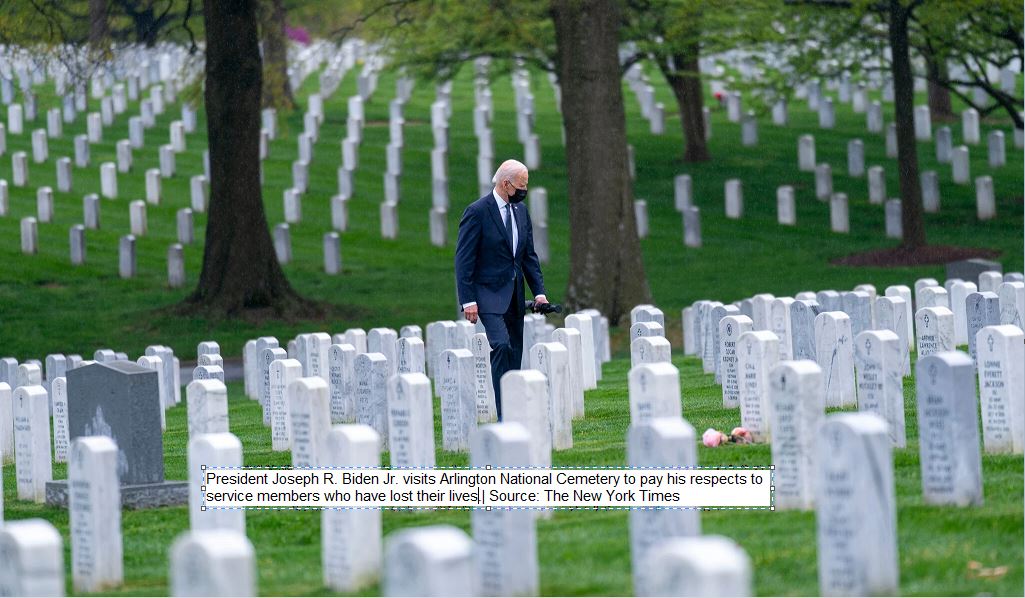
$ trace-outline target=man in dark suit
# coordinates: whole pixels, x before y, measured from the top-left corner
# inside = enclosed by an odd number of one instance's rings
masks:
[[[515,160],[507,160],[501,164],[493,179],[494,190],[467,207],[460,222],[455,260],[458,299],[466,318],[473,323],[480,319],[485,328],[491,349],[491,364],[498,416],[501,420],[500,379],[507,371],[519,368],[523,352],[524,280],[529,285],[536,303],[547,303],[540,263],[534,249],[531,220],[522,202],[527,193],[528,171],[523,164]]]

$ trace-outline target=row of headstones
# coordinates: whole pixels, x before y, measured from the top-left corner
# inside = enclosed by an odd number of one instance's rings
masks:
[[[12,424],[10,396],[23,387],[40,387],[49,397],[48,416],[52,416],[54,432],[53,436],[55,460],[59,462],[67,462],[69,415],[67,409],[67,387],[66,376],[69,371],[94,363],[129,362],[128,354],[116,352],[110,349],[98,349],[91,360],[85,360],[79,355],[49,354],[46,358],[44,379],[41,364],[36,360],[29,360],[21,364],[13,357],[0,358],[0,390],[7,389],[6,401],[0,397],[0,459],[9,460],[14,454],[15,437]],[[171,348],[160,345],[153,345],[146,348],[145,355],[139,357],[136,363],[158,373],[160,402],[165,410],[181,402],[180,363]],[[218,378],[223,382],[223,359],[218,355],[207,355],[200,358],[200,364],[193,376],[197,378],[208,377]],[[34,487],[41,493],[46,479],[25,487]],[[42,500],[42,493],[35,497]],[[18,494],[28,494],[26,490]]]
[[[205,212],[208,204],[207,180],[209,175],[194,175],[190,181],[192,209],[179,210],[177,217],[179,243],[171,245],[168,250],[168,285],[173,288],[183,286],[185,279],[183,252],[182,245],[192,243],[194,239],[192,212]],[[196,114],[186,103],[182,108],[182,120],[171,123],[171,144],[161,147],[160,169],[151,169],[146,172],[146,193],[148,202],[155,204],[160,202],[160,178],[166,178],[174,175],[174,154],[185,150],[185,133],[195,129]],[[106,163],[101,166],[102,196],[115,199],[117,195],[116,171],[127,172],[131,165],[131,147],[142,147],[143,128],[147,120],[134,117],[130,120],[131,139],[118,142],[118,164]],[[119,275],[124,278],[132,278],[136,272],[135,249],[135,237],[144,236],[147,230],[145,204],[141,200],[130,203],[130,233],[119,240]],[[99,204],[95,195],[89,194],[84,199],[84,224],[72,226],[69,232],[70,255],[72,264],[78,265],[85,262],[85,229],[99,227]],[[37,222],[50,222],[53,215],[52,189],[42,187],[37,194],[38,218],[26,218],[21,222],[23,253],[33,254],[38,251]],[[341,272],[339,241],[336,236],[329,233],[325,236],[325,272],[336,273]],[[58,188],[70,191],[70,159],[62,158],[58,163]],[[84,140],[76,145],[76,159],[81,167],[88,164],[88,144]],[[15,180],[17,185],[20,164],[24,175],[21,180],[27,181],[27,165],[20,152],[15,155]],[[0,215],[6,213],[7,201],[0,201]],[[0,193],[0,200],[7,198],[5,181]],[[208,153],[204,151],[204,167],[209,172]],[[34,142],[41,136],[33,135]]]
[[[655,101],[655,88],[650,82],[640,63],[634,63],[626,72],[624,77],[629,87],[637,100],[642,117],[649,122],[649,130],[652,135],[663,135],[665,131],[665,104]]]
[[[728,92],[726,96],[727,119],[733,122],[740,122],[742,143],[746,146],[758,145],[757,120],[753,111],[742,112],[740,92]],[[884,129],[882,105],[879,101],[868,102],[863,87],[853,95],[852,107],[855,113],[866,113],[866,129],[873,133],[882,133]],[[962,110],[962,139],[964,144],[977,145],[981,141],[979,112],[973,108]],[[832,98],[823,97],[813,102],[814,94],[808,94],[809,109],[817,111],[820,128],[831,129],[835,127],[835,110]],[[930,141],[933,137],[930,110],[927,105],[915,106],[913,116],[916,141]],[[1002,166],[1006,163],[1004,132],[994,131],[988,135],[989,161],[992,167]],[[789,120],[788,107],[785,100],[779,100],[772,106],[772,120],[775,125],[786,126]],[[897,157],[896,144],[896,123],[885,125],[887,157]],[[951,129],[945,126],[937,131],[937,152],[945,151],[949,154],[951,146]],[[1023,144],[1023,130],[1015,128],[1014,145],[1020,149]]]
[[[890,103],[894,101],[893,81],[883,76],[887,69],[877,63],[875,68],[869,68],[867,80],[853,82],[850,73],[845,71],[838,76],[826,79],[824,89],[837,91],[837,100],[842,103],[850,103],[855,113],[863,113],[870,109],[868,93],[870,89],[881,89],[882,102]],[[724,66],[716,63],[721,59],[728,65],[739,70],[742,76],[749,81],[757,79],[763,75],[761,69],[755,68],[747,56],[739,58],[734,51],[716,56],[701,57],[700,70],[715,77],[723,77],[726,73]],[[1000,68],[987,63],[985,76],[994,88],[1013,94],[1016,88],[1018,72],[1013,64]],[[822,112],[822,103],[826,100],[820,80],[813,78],[795,86],[795,98],[807,100],[809,110]],[[972,92],[974,104],[982,106],[993,102],[986,89],[980,86],[958,86],[959,91],[966,95]],[[969,77],[963,65],[951,63],[947,66],[954,79]],[[927,78],[923,75],[914,77],[914,89],[916,93],[924,93],[927,87]],[[724,82],[717,78],[712,78],[713,92],[725,94]],[[916,64],[916,70],[921,73],[926,72],[927,64]]]
[[[280,261],[287,264],[291,259],[290,226],[302,221],[302,194],[307,191],[309,165],[313,157],[313,145],[319,137],[319,125],[324,119],[324,94],[312,94],[309,100],[309,109],[304,117],[304,131],[299,134],[299,157],[293,164],[293,186],[285,190],[283,196],[285,222],[276,226],[274,232],[276,252]],[[401,76],[397,81],[397,97],[391,102],[389,126],[390,140],[387,149],[387,168],[384,174],[385,199],[380,208],[382,238],[396,238],[398,233],[397,207],[400,195],[401,155],[403,144],[403,128],[402,108],[412,92],[413,80]],[[364,119],[364,104],[373,90],[363,90],[348,99],[347,135],[341,142],[342,165],[338,168],[338,194],[331,197],[332,229],[344,233],[348,227],[348,202],[354,194],[354,172],[358,165],[358,154]],[[339,237],[329,232],[324,235],[325,257],[325,271],[331,274],[340,272]],[[261,147],[261,160],[267,156],[270,140],[277,136],[276,115],[274,109],[265,109],[262,116]],[[439,180],[436,176],[435,193],[439,198],[438,180],[444,181],[444,145],[441,152],[436,148],[432,155],[432,168],[442,173]],[[443,127],[435,127],[435,139],[441,134],[447,141],[447,124]],[[440,194],[447,208],[447,181]],[[432,232],[438,223],[432,210],[431,219]],[[336,77],[344,76],[344,71],[338,71]],[[440,225],[447,226],[443,218]]]
[[[755,344],[744,365],[744,391],[754,397],[747,409],[749,417],[744,423],[758,442],[768,441],[770,428],[775,472],[776,497],[775,508],[817,508],[820,587],[825,596],[841,591],[855,595],[877,592],[895,592],[898,586],[895,506],[891,454],[891,427],[866,402],[860,414],[836,414],[824,419],[821,368],[809,361],[778,361],[778,341],[770,331],[746,332],[740,341]],[[696,466],[694,429],[681,418],[682,405],[678,369],[666,361],[635,363],[629,373],[631,429],[627,450],[630,466]],[[679,510],[660,512],[630,511],[635,593],[649,596],[647,585],[660,583],[658,574],[648,579],[640,576],[639,557],[657,558],[659,544],[701,533],[696,511]],[[814,452],[815,438],[824,438],[831,450]],[[853,509],[863,509],[866,517],[843,517]],[[654,460],[635,458],[651,446],[647,452]],[[671,448],[659,442],[675,437]],[[636,337],[634,346],[653,337]],[[744,356],[743,344],[736,351],[730,355]],[[865,364],[864,371],[880,374]],[[855,541],[837,542],[837,536]],[[843,562],[843,567],[825,565]]]
[[[996,441],[1004,447],[994,452],[1021,451],[1021,427],[1012,418],[1022,419],[1021,402],[1022,384],[1023,332],[1015,326],[989,326],[979,338],[992,338],[993,352],[986,357],[995,364],[977,372],[972,358],[959,351],[943,351],[920,358],[915,370],[920,457],[924,500],[929,504],[967,506],[983,501],[978,406],[976,375],[983,386],[984,419],[998,414],[1004,431],[1002,437],[991,436],[985,447],[989,450]],[[825,389],[827,374],[814,360],[779,361],[759,383],[768,385],[768,406],[775,479],[776,509],[808,509],[814,504],[813,473],[816,462],[833,452],[816,450],[816,439],[824,437],[819,426],[828,404]],[[861,345],[864,373],[860,382],[868,400],[858,409],[887,415],[903,409],[903,395],[897,377],[901,367],[895,339],[871,330],[858,336],[854,342]],[[879,417],[881,438],[888,448],[895,445],[893,421]],[[983,422],[985,430],[994,430],[994,424]],[[1000,393],[993,389],[997,385],[1005,387]]]
[[[135,278],[137,271],[136,234],[122,235],[118,243],[118,273],[120,278],[125,279]],[[186,278],[185,271],[184,248],[181,243],[173,243],[167,249],[167,278],[169,288],[179,288],[184,286]],[[86,237],[86,225],[76,224],[69,227],[69,256],[71,265],[82,265],[86,263],[87,250]],[[20,222],[22,254],[35,255],[38,251],[38,225],[35,217],[25,217]],[[186,238],[191,239],[192,211],[187,208],[179,211],[179,238],[183,230],[187,231]],[[340,271],[340,263],[337,270],[333,273]]]
[[[885,172],[882,166],[872,166],[865,170],[864,145],[860,139],[853,139],[848,144],[848,176],[861,178],[867,171],[869,203],[882,204],[887,200]],[[833,193],[832,167],[827,163],[816,164],[814,136],[804,135],[798,139],[798,166],[802,172],[815,172],[815,196],[822,201],[830,200],[838,195]],[[943,163],[951,163],[953,167],[953,179],[955,183],[966,184],[970,181],[967,147],[951,148],[949,142],[949,128],[942,127],[946,134],[937,136],[937,160]],[[995,218],[995,202],[991,175],[976,178],[977,212],[980,221]],[[940,208],[940,193],[937,172],[930,170],[920,173],[923,208],[927,213],[938,213]],[[781,187],[778,196],[780,203],[780,222],[785,224],[782,204],[784,195],[792,198],[792,190],[784,192],[789,187]],[[1003,132],[993,131],[990,138],[997,138],[1002,148]],[[891,200],[887,204],[887,215],[891,212],[890,204],[900,200]],[[1002,149],[1001,158],[999,165],[1004,165]],[[888,217],[887,231],[892,230]],[[895,144],[891,158],[896,156]],[[946,144],[941,143],[942,138],[947,140]],[[794,213],[789,208],[786,213]]]
[[[850,233],[849,203],[847,193],[833,193],[832,169],[828,163],[810,166],[815,173],[815,194],[820,201],[828,201],[830,208],[830,227],[833,232]],[[692,180],[690,175],[678,175],[674,180],[674,205],[683,215],[684,244],[688,247],[702,247],[700,209],[693,204]],[[902,239],[903,235],[902,224],[902,203],[900,199],[886,199],[885,174],[881,165],[868,168],[869,203],[885,205],[885,233],[888,238]],[[978,220],[989,220],[996,216],[996,204],[992,177],[987,175],[976,179],[976,205]],[[796,225],[796,203],[794,186],[786,185],[776,188],[777,222],[783,225]],[[738,179],[729,179],[724,183],[725,213],[728,218],[739,219],[744,215],[743,182]],[[934,170],[920,173],[924,212],[938,214],[940,205],[938,176]],[[639,238],[646,238],[648,231],[648,214],[646,200],[635,200],[635,216]],[[848,160],[851,177],[856,172],[864,173],[863,152],[861,140],[853,140],[849,146],[849,157],[862,155],[861,162]],[[805,164],[814,162],[814,141],[809,134],[800,139],[799,152],[802,156],[802,170],[806,169]]]
[[[449,207],[446,166],[448,123],[451,113],[451,81],[436,86],[437,100],[431,105],[431,120],[435,143],[432,153],[432,207],[429,212],[430,242],[437,247],[447,244],[447,212]],[[386,149],[385,198],[380,207],[381,236],[387,239],[396,238],[398,233],[399,180],[402,170],[403,124],[402,108],[412,91],[412,80],[401,78],[396,82],[397,96],[389,105],[390,141]],[[349,99],[349,134],[342,143],[343,164],[339,169],[339,194],[331,199],[332,228],[341,233],[348,229],[348,202],[352,195],[352,173],[356,169],[363,111],[362,98],[357,95]],[[493,143],[490,136],[491,96],[486,82],[478,81],[475,114],[475,131],[480,141],[478,171],[482,195],[490,190],[493,161]],[[302,185],[297,181],[294,187],[284,191],[285,222],[275,227],[274,236],[277,255],[282,264],[291,261],[291,226],[302,220]],[[548,261],[547,228],[547,195],[543,187],[533,191],[531,197],[531,211],[535,229],[535,246],[542,262]],[[530,137],[533,97],[522,78],[514,77],[514,88],[517,92],[518,128],[523,136]],[[333,274],[340,272],[340,237],[330,232],[323,236],[325,272]],[[302,158],[304,144],[300,138],[300,158],[293,166],[293,179],[304,182],[308,162]],[[272,109],[264,110],[265,129],[269,128],[274,116]]]
[[[187,103],[182,105],[182,120],[171,123],[171,144],[161,147],[161,168],[146,171],[146,193],[148,202],[155,204],[160,202],[160,178],[174,175],[174,154],[185,150],[185,134],[196,129],[196,114]],[[132,116],[130,120],[131,139],[118,142],[118,163],[105,163],[101,165],[101,195],[112,199],[117,197],[117,171],[126,172],[131,169],[131,148],[142,146],[142,132],[147,120]],[[124,279],[135,275],[134,239],[147,233],[146,204],[138,199],[129,205],[131,234],[121,238],[119,242],[119,273]],[[37,224],[51,222],[54,214],[53,191],[48,186],[37,190],[37,218],[27,217],[21,223],[23,253],[34,254],[38,251]],[[72,265],[84,264],[86,258],[85,229],[99,227],[99,199],[94,193],[84,197],[84,224],[72,226],[69,231],[69,252]],[[178,287],[184,284],[184,265],[181,243],[192,243],[193,237],[191,210],[186,209],[178,213],[178,234],[180,242],[168,248],[168,279],[170,287]],[[207,205],[206,175],[192,176],[191,187],[193,210],[204,212]],[[12,156],[15,186],[27,184],[27,160],[23,152],[17,152]],[[62,158],[57,161],[59,191],[71,191],[71,174],[70,159]],[[38,130],[33,135],[33,149],[37,163],[46,159],[46,131]],[[76,160],[80,167],[88,164],[88,140],[85,136],[80,140],[76,140]],[[0,216],[8,212],[8,192],[6,181],[0,181]],[[204,151],[204,165],[209,169],[208,154]],[[153,86],[154,98],[160,93],[160,86]],[[58,115],[51,114],[50,120],[54,121]]]
[[[539,588],[536,518],[545,514],[522,510],[475,510],[471,513],[473,538],[449,525],[399,530],[385,542],[382,564],[381,515],[380,510],[326,510],[322,512],[321,539],[324,584],[334,591],[356,591],[376,582],[383,572],[384,595],[420,595],[435,596],[536,594]],[[703,594],[714,587],[736,595],[751,594],[750,562],[743,550],[727,538],[701,536],[697,511],[635,512],[631,512],[631,547],[636,594],[653,595],[697,589]],[[68,474],[78,490],[70,503],[72,579],[76,591],[94,592],[117,587],[123,582],[123,548],[117,468],[118,449],[111,439],[100,436],[76,438]],[[190,501],[190,530],[179,537],[171,550],[170,595],[253,595],[256,590],[255,552],[245,533],[245,511],[203,509],[201,500]],[[16,594],[64,594],[63,542],[55,527],[41,519],[11,522],[0,528],[0,547],[9,557],[0,568],[0,580]],[[628,440],[630,466],[667,466],[694,465],[694,429],[678,416],[631,425]],[[524,467],[533,463],[532,434],[521,425],[513,422],[486,425],[473,434],[472,467]],[[359,423],[332,427],[316,456],[334,466],[379,467],[377,432]],[[229,432],[199,434],[189,442],[189,468],[194,496],[198,496],[203,473],[199,466],[235,468],[242,465],[242,443]],[[427,385],[422,374],[402,374],[401,378]],[[671,573],[680,568],[692,572],[683,579]],[[730,575],[727,585],[721,585],[724,571]],[[517,371],[510,378],[529,375]]]
[[[351,329],[332,338],[326,333],[303,334],[288,343],[289,351],[280,348],[277,338],[265,337],[248,342],[244,351],[247,395],[258,400],[263,407],[265,425],[271,427],[274,450],[290,449],[287,387],[299,376],[316,377],[325,382],[330,400],[329,417],[323,424],[359,421],[379,431],[385,451],[390,442],[387,389],[388,380],[400,373],[430,373],[442,406],[444,449],[466,450],[470,431],[479,423],[494,421],[497,417],[490,364],[490,346],[485,335],[465,320],[432,322],[428,325],[426,346],[419,326],[403,326],[400,336],[392,329]],[[571,448],[571,417],[583,417],[583,390],[596,387],[607,347],[607,325],[597,312],[568,315],[565,328],[547,331],[542,317],[533,315],[525,317],[525,351],[522,366],[545,373],[552,414],[553,441],[557,449]],[[393,466],[433,463],[433,425],[427,425],[427,437],[414,444],[422,448],[412,457],[393,452]],[[433,417],[428,401],[426,410],[418,414],[415,420],[430,423]]]
[[[148,230],[146,214],[147,204],[160,205],[160,195],[159,170],[151,169],[147,174],[147,201],[135,200],[129,203],[130,231],[137,236],[144,236]],[[37,201],[36,220],[40,223],[51,223],[55,215],[54,195],[53,188],[45,185],[37,190]],[[192,211],[204,213],[208,204],[207,175],[194,175],[190,181]],[[83,196],[83,223],[87,229],[100,229],[100,195],[93,193]],[[6,180],[0,179],[0,217],[9,214],[9,189]],[[105,163],[101,168],[102,179],[107,179],[108,173],[112,177],[113,164]],[[103,197],[110,199],[116,198],[103,193]]]
[[[809,506],[812,494],[817,511],[820,565],[841,558],[849,565],[842,570],[831,569],[819,578],[824,593],[893,591],[898,586],[892,467],[886,425],[874,416],[845,414],[832,417],[805,438],[822,437],[830,444],[825,458],[793,459],[795,472],[781,470],[779,483],[787,483],[796,474]],[[639,595],[659,595],[671,588],[704,587],[716,579],[705,577],[706,568],[730,569],[732,593],[745,594],[750,591],[750,564],[737,546],[722,540],[702,537],[696,511],[631,512],[631,549],[635,590]],[[536,587],[536,537],[533,531],[534,514],[526,513],[510,522],[509,511],[496,511],[488,519],[474,514],[474,533],[502,531],[507,541],[478,542],[476,550],[489,550],[491,556],[519,558],[476,559],[491,564],[474,572],[471,543],[464,535],[463,566],[448,570],[461,575],[436,582],[391,579],[396,552],[387,549],[385,593],[397,582],[413,583],[420,593],[450,595],[466,593],[511,594],[509,588]],[[694,466],[694,429],[678,416],[680,408],[678,372],[671,365],[644,365],[631,372],[631,409],[633,420],[628,441],[630,466]],[[338,591],[352,591],[376,579],[380,564],[380,512],[325,511],[322,537],[325,583]],[[780,413],[814,409],[815,385],[821,386],[821,374],[813,363],[783,363],[772,372],[773,390]],[[327,442],[310,446],[326,452],[327,463],[365,466],[379,466],[376,433],[363,426],[343,425],[328,431]],[[528,431],[513,423],[483,427],[475,438],[472,460],[481,467],[476,447],[491,451],[496,460],[484,463],[495,466],[526,465],[531,436]],[[196,436],[190,444],[190,475],[199,473],[198,463],[237,468],[242,463],[240,442],[231,434],[217,433],[212,436]],[[238,544],[246,547],[242,512],[193,510],[191,535],[202,534],[212,528],[230,530]],[[328,401],[322,379],[300,380],[296,412],[306,400],[325,416]],[[206,594],[220,594],[230,579],[193,564],[187,577]],[[423,400],[430,402],[429,382],[420,374],[402,374],[391,381],[396,386],[415,383]],[[423,553],[452,554],[449,550],[437,551],[442,539],[415,529],[401,534],[421,536]],[[862,511],[869,519],[849,515],[861,503],[848,497],[864,495],[871,503]],[[671,572],[689,564],[697,570],[684,581]],[[856,542],[833,542],[839,531]],[[652,405],[646,410],[638,405],[646,392]],[[348,459],[331,451],[351,449]],[[527,371],[512,374],[510,385],[515,377],[530,377]],[[108,501],[108,511],[117,509],[119,501]],[[489,433],[495,437],[489,441],[476,440]],[[310,454],[311,466],[316,466],[318,456]],[[353,550],[352,543],[358,541],[364,550]],[[791,450],[800,450],[801,444],[795,440]],[[522,575],[525,563],[532,575]],[[824,483],[812,485],[813,476]],[[513,562],[518,575],[510,575]],[[251,563],[239,570],[252,571]],[[676,416],[663,413],[675,408]],[[358,447],[359,460],[351,452]],[[498,531],[489,526],[504,524]]]
[[[38,365],[29,363],[19,365],[10,357],[2,362],[5,377],[15,371],[21,382],[0,382],[0,462],[13,460],[15,464],[17,495],[19,499],[37,502],[51,501],[52,462],[67,462],[72,441],[79,437],[100,434],[125,441],[117,459],[119,476],[122,485],[163,483],[163,467],[160,434],[166,426],[163,411],[181,402],[180,366],[171,348],[151,345],[137,362],[130,362],[125,355],[106,349],[96,350],[93,360],[83,360],[78,356],[51,355],[47,357],[49,379],[43,382]],[[227,427],[227,395],[223,380],[222,359],[217,353],[206,353],[201,356],[187,391],[189,431]],[[217,350],[216,343],[207,342],[199,346]],[[132,402],[132,410],[123,411],[125,401]],[[153,376],[147,382],[139,378],[140,374]],[[73,504],[75,492],[66,492]],[[71,378],[75,379],[75,387],[68,385]]]
[[[153,126],[156,116],[162,114],[166,106],[175,103],[183,85],[177,80],[143,85],[139,77],[128,77],[125,83],[116,83],[110,86],[111,95],[106,95],[106,87],[94,85],[92,97],[100,102],[100,111],[87,113],[87,129],[90,143],[98,142],[102,135],[102,128],[113,124],[116,116],[126,112],[129,101],[140,101],[140,116],[147,128]],[[79,89],[61,96],[61,107],[46,110],[47,126],[46,132],[52,138],[60,137],[63,125],[74,123],[79,112],[86,112],[88,99],[83,89]],[[7,128],[11,134],[22,135],[27,129],[25,122],[35,122],[38,112],[37,99],[34,93],[25,94],[24,104],[7,102]],[[147,88],[150,92],[149,98],[143,98],[141,92]]]
[[[186,135],[196,131],[196,114],[189,104],[182,104],[182,120],[173,121],[170,126],[171,143],[160,146],[160,168],[146,171],[146,200],[157,205],[160,201],[160,179],[175,176],[175,155],[184,152]],[[116,162],[105,162],[100,166],[101,196],[114,200],[118,196],[117,173],[129,173],[133,168],[133,149],[144,148],[143,135],[144,124],[137,116],[129,119],[131,135],[129,139],[118,141],[116,145]],[[12,153],[12,184],[16,187],[28,186],[29,181],[28,155],[23,150]],[[71,158],[61,157],[56,161],[57,189],[62,192],[72,192],[72,181]],[[75,138],[75,165],[80,168],[88,167],[90,160],[89,144],[100,141],[80,135]],[[34,161],[39,164],[48,161],[47,132],[41,129],[33,132],[32,140]],[[4,153],[6,146],[4,128],[0,124],[0,154]],[[204,152],[205,177],[209,178],[208,155]],[[193,204],[201,203],[193,196]]]
[[[133,148],[143,148],[143,130],[155,125],[155,116],[164,112],[166,105],[175,101],[180,82],[171,81],[172,61],[162,61],[151,73],[145,71],[141,88],[150,88],[151,96],[140,103],[141,115],[129,118],[130,138],[117,143],[117,163],[106,163],[101,166],[101,185],[103,196],[113,198],[117,196],[116,172],[126,172],[131,169]],[[101,141],[103,127],[112,123],[115,115],[123,113],[127,108],[127,101],[140,99],[140,78],[134,75],[127,75],[127,86],[115,82],[108,71],[105,77],[93,78],[93,97],[101,100],[101,111],[90,115],[88,133],[76,138],[76,163],[80,168],[89,164],[89,144]],[[196,128],[196,112],[189,104],[182,104],[182,119],[174,122],[170,126],[170,144],[161,148],[161,169],[153,169],[147,172],[147,201],[160,203],[159,176],[173,176],[174,154],[185,150],[185,134]],[[55,108],[47,112],[47,128],[33,131],[32,139],[34,160],[38,163],[48,158],[47,138],[60,137],[62,133],[61,110]],[[64,97],[63,121],[69,123],[73,122],[77,112],[75,103],[81,103],[82,111],[87,98],[82,87],[73,94]],[[38,191],[38,222],[48,222],[52,217],[52,193],[44,188]],[[13,156],[14,184],[18,186],[28,184],[27,158],[22,151]],[[71,162],[69,158],[60,158],[57,163],[58,190],[71,191]],[[13,104],[8,107],[8,125],[13,133],[23,132],[21,105]],[[132,233],[138,236],[144,227],[143,219],[136,217]],[[193,180],[193,195],[204,195],[203,182]],[[149,85],[150,76],[161,78],[167,85]],[[193,202],[201,211],[205,206],[205,202],[194,197]],[[89,218],[87,212],[86,227],[98,222],[98,218]],[[111,88],[111,96],[105,96],[106,88]],[[31,240],[26,239],[26,246],[32,246]]]
[[[537,588],[536,543],[532,512],[495,510],[491,516],[473,515],[476,549],[486,551],[487,558],[478,560],[478,586],[473,586],[473,576],[443,586],[423,585],[423,579],[417,582],[418,593],[462,594],[452,587],[471,588],[489,595],[513,594]],[[293,414],[292,429],[298,445],[292,447],[294,467],[341,466],[378,467],[380,435],[369,426],[345,424],[329,428],[330,402],[328,387],[318,376],[294,381],[288,389]],[[525,426],[515,423],[518,417],[531,413],[547,413],[548,392],[545,374],[530,370],[509,373],[502,381],[507,423],[482,426],[471,435],[471,466],[534,466],[550,464],[551,447],[543,439],[539,448],[532,439],[548,436],[548,422],[538,417]],[[325,583],[334,590],[354,591],[375,580],[380,568],[380,512],[341,511],[325,510],[322,528],[322,543]],[[396,453],[406,454],[424,443],[433,448],[430,381],[420,372],[395,374],[388,381],[389,432],[392,436],[392,466],[433,467],[433,459],[428,463],[395,463]],[[634,422],[629,438],[631,466],[685,466],[694,464],[693,429],[677,415],[676,420]],[[656,540],[679,534],[698,534],[696,511],[692,511],[681,517],[651,513],[631,515],[631,525],[637,532],[632,543],[635,583],[645,585],[673,583],[661,575],[661,567],[643,568],[647,557],[665,551],[667,559],[682,559],[678,547],[659,547]],[[216,467],[238,467],[242,462],[240,447],[232,435],[226,435],[224,452],[212,451],[213,438],[201,436],[190,446],[190,464],[204,463]],[[240,512],[201,511],[197,490],[191,505],[193,532],[215,525],[244,534],[244,515]],[[671,518],[673,525],[653,532],[647,528]],[[749,588],[749,573],[745,572],[746,580],[737,580],[737,587]],[[203,476],[198,467],[190,465],[190,475]],[[353,541],[371,552],[353,550]],[[338,449],[350,449],[348,455],[337,454]],[[674,385],[679,405],[679,380]],[[193,479],[193,486],[198,487],[201,479]],[[202,457],[192,455],[202,449]]]
[[[876,354],[893,360],[886,373],[897,384],[889,389],[902,404],[886,408],[896,446],[903,446],[903,411],[899,379],[910,374],[910,339],[914,336],[908,312],[910,289],[898,286],[887,288],[888,296],[875,299],[874,322],[868,292],[858,291],[845,294],[831,312],[820,303],[838,300],[833,292],[820,293],[817,299],[754,297],[751,316],[740,314],[740,307],[702,301],[683,311],[684,353],[700,355],[705,373],[714,373],[722,387],[724,408],[740,406],[742,423],[751,430],[764,428],[764,399],[748,392],[760,386],[746,386],[757,367],[746,364],[753,354],[762,359],[768,350],[779,359],[808,359],[817,362],[826,374],[826,404],[839,407],[861,405],[861,389],[868,391],[867,402],[881,409],[876,387],[862,380],[862,372],[878,382],[879,367],[874,360],[865,365],[872,346],[881,347]],[[992,327],[1001,327],[1002,333],[1021,328],[1021,314],[1025,312],[1025,282],[1001,283],[1002,303],[994,292],[968,292],[968,285],[953,280],[954,288],[963,287],[960,311],[970,355],[980,369],[980,387],[984,387],[983,369],[986,376],[993,376],[980,354],[977,339],[986,337],[989,351],[993,351]],[[932,279],[919,282],[916,346],[920,357],[955,349],[955,316],[947,306],[934,299],[945,289],[927,286]],[[1011,450],[1009,418],[993,415],[986,430],[986,449],[996,452]],[[668,347],[657,353],[642,336],[649,332],[635,324],[632,345],[634,364],[643,363],[646,350],[652,361],[668,361]],[[1014,395],[984,399],[984,411],[998,414],[1014,411],[1006,406],[1013,400]],[[1003,366],[1005,378],[1016,379],[1016,367]],[[737,342],[748,351],[738,353]],[[762,433],[754,430],[756,440]]]
[[[186,103],[181,106],[182,119],[173,121],[169,128],[170,143],[159,146],[159,168],[147,172],[147,194],[157,196],[150,201],[159,201],[159,180],[155,177],[170,178],[176,173],[175,155],[186,151],[186,135],[195,131],[197,127],[197,115],[192,106]],[[112,199],[117,197],[117,173],[131,173],[133,166],[133,150],[144,148],[144,130],[155,125],[155,117],[149,118],[134,116],[129,119],[129,138],[116,142],[116,162],[108,162],[101,165],[101,195]],[[82,169],[90,165],[90,144],[102,142],[101,123],[98,118],[89,120],[96,125],[85,135],[77,135],[74,140],[74,165]],[[49,160],[47,137],[60,137],[60,131],[49,130],[37,129],[32,133],[32,145],[33,161],[38,164]],[[12,154],[13,185],[20,187],[28,185],[29,177],[28,157],[26,152],[19,151]],[[72,189],[71,159],[63,156],[56,161],[58,189],[69,193]],[[2,125],[0,125],[0,155],[6,149],[6,142]],[[49,119],[59,123],[59,119]],[[143,101],[142,106],[150,105]]]

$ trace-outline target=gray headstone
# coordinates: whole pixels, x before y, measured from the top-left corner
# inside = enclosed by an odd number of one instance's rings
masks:
[[[977,352],[976,339],[978,332],[985,327],[1000,324],[1000,309],[998,296],[992,292],[983,292],[979,293],[970,293],[966,299],[966,313],[969,355],[975,362]]]
[[[987,271],[1002,271],[1002,266],[999,262],[976,258],[947,263],[946,268],[946,278],[950,279],[957,278],[967,281],[976,281],[981,273]]]
[[[817,301],[800,299],[794,301],[790,306],[791,346],[791,359],[798,360],[803,359],[816,360],[815,339],[815,318],[822,311]]]
[[[128,361],[115,361],[103,363],[96,363],[71,370],[67,373],[68,389],[69,430],[71,441],[81,436],[110,436],[118,446],[118,474],[122,485],[156,484],[164,481],[163,445],[160,426],[162,409],[159,391],[157,372]]]

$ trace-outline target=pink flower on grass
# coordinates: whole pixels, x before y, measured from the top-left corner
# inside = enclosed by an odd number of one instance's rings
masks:
[[[722,433],[709,427],[702,435],[702,441],[705,446],[712,447],[716,447],[728,441],[728,438]]]
[[[753,440],[751,433],[743,427],[735,427],[730,434],[730,440],[735,443],[742,444],[747,444],[752,442]]]

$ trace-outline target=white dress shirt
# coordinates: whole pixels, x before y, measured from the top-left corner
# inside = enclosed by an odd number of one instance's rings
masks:
[[[497,187],[493,188],[493,195],[503,221],[505,227],[507,218],[512,218],[512,248],[514,256],[518,245],[518,227],[515,219],[514,212],[511,208],[512,204],[501,197],[498,192]],[[470,302],[462,305],[464,310],[469,307],[476,305],[476,302]],[[546,299],[544,295],[537,295],[534,299]],[[507,210],[506,206],[510,206]]]
[[[511,203],[501,198],[497,192],[497,188],[494,188],[493,194],[501,216],[503,221],[503,226],[508,227],[507,219],[512,218],[512,249],[514,257],[518,244],[518,229]]]

